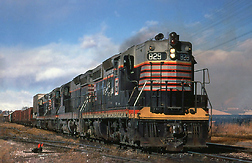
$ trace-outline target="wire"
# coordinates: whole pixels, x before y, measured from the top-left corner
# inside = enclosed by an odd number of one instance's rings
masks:
[[[208,30],[214,30],[214,34],[215,33],[219,35],[210,36],[214,39],[211,40],[223,40],[223,42],[222,43],[218,43],[219,41],[212,42],[215,44],[217,43],[219,45],[214,45],[210,48],[206,48],[209,50],[214,49],[223,45],[225,45],[240,38],[252,33],[252,30],[243,33],[238,35],[235,37],[230,38],[230,36],[235,35],[236,31],[236,26],[238,26],[239,24],[240,31],[243,27],[243,29],[247,29],[246,27],[250,25],[252,21],[252,13],[250,8],[252,8],[252,3],[248,3],[247,1],[232,1],[234,2],[230,2],[223,7],[222,10],[217,11],[211,16],[214,18],[219,16],[220,12],[222,12],[222,15],[225,14],[225,16],[213,23],[205,21],[203,27],[198,30],[194,30],[195,34],[193,31],[191,37],[196,37],[200,35],[201,34],[205,35]],[[201,49],[204,49],[204,46],[208,46],[212,43],[209,42],[208,44],[201,45]],[[222,39],[225,39],[227,38],[229,39],[225,41]],[[206,37],[210,37],[208,33]],[[220,33],[225,33],[225,35],[224,35]]]
[[[222,8],[224,9],[219,11],[213,14],[213,18],[214,16],[218,16],[220,15],[216,15],[221,11],[225,14],[224,18],[220,19],[217,20],[219,21],[212,23],[208,23],[212,25],[207,25],[207,23],[201,29],[196,31],[198,33],[205,31],[208,29],[210,29],[220,24],[233,17],[233,16],[237,16],[236,17],[240,15],[245,11],[246,11],[246,9],[251,7],[252,5],[252,4],[248,5],[248,3],[242,4],[241,2],[240,5],[232,6],[234,7],[229,10],[233,11],[235,11],[230,14],[231,13],[225,13],[226,10],[224,10],[226,8]],[[241,1],[237,1],[234,3],[238,2],[239,2]],[[238,8],[238,10],[234,10],[237,8]],[[198,34],[193,34],[196,35]],[[234,5],[236,4],[232,4]]]
[[[226,44],[237,39],[247,35],[251,33],[252,33],[252,29],[251,31],[249,31],[236,37],[229,40],[220,44],[210,48],[207,50],[211,50]]]

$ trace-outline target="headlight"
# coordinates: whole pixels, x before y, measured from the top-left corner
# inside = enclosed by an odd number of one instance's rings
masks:
[[[174,53],[175,55],[175,50],[176,49],[172,48],[170,49],[170,53]]]
[[[171,59],[175,59],[176,56],[175,53],[171,53],[170,56]]]
[[[176,50],[173,48],[171,48],[170,51],[170,58],[173,60],[177,59],[176,58]]]

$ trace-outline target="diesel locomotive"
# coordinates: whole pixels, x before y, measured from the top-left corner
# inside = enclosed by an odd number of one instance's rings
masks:
[[[77,76],[68,82],[46,94],[38,94],[34,96],[34,101],[33,112],[36,117],[36,126],[43,128],[90,138],[100,139],[106,141],[110,141],[134,146],[156,148],[161,148],[173,151],[183,150],[185,148],[199,148],[206,147],[206,141],[209,137],[209,111],[208,104],[209,100],[205,88],[205,82],[194,81],[194,77],[195,71],[193,66],[197,63],[192,53],[192,43],[185,41],[180,41],[179,36],[175,32],[171,32],[166,40],[161,32],[156,37],[138,45],[134,45],[123,52],[112,56],[103,62],[95,68]]]

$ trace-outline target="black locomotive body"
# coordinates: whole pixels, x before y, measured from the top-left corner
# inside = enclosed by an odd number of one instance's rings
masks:
[[[37,126],[45,128],[75,134],[82,136],[144,147],[153,147],[164,148],[168,150],[181,150],[185,147],[190,147],[195,148],[206,147],[206,141],[208,137],[209,127],[209,110],[207,106],[208,100],[204,86],[201,82],[194,81],[194,65],[196,62],[192,54],[192,47],[191,42],[179,41],[179,36],[174,32],[169,35],[169,39],[164,39],[162,34],[157,35],[156,39],[149,40],[141,44],[132,46],[124,52],[111,57],[95,68],[84,73],[76,77],[71,81],[67,83],[38,99],[38,102],[34,102],[34,108],[37,108]]]

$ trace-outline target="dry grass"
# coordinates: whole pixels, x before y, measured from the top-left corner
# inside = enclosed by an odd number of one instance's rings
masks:
[[[214,125],[213,124],[212,130],[213,128],[212,133],[211,142],[214,143],[218,143],[231,145],[235,145],[252,148],[252,123],[239,125],[240,124],[234,124],[226,123],[228,124]]]
[[[38,138],[42,138],[52,140],[61,141],[72,142],[76,142],[75,140],[62,137],[63,136],[59,136],[52,131],[42,130],[43,129],[32,128],[21,125],[18,124],[5,122],[3,123],[0,122],[0,137],[11,137],[16,136],[30,138],[34,138],[34,139]]]
[[[230,123],[218,125],[216,127],[214,124],[212,128],[213,134],[214,135],[216,136],[223,135],[230,137],[252,137],[252,122],[248,124],[241,124],[243,125],[235,124],[230,124]]]

